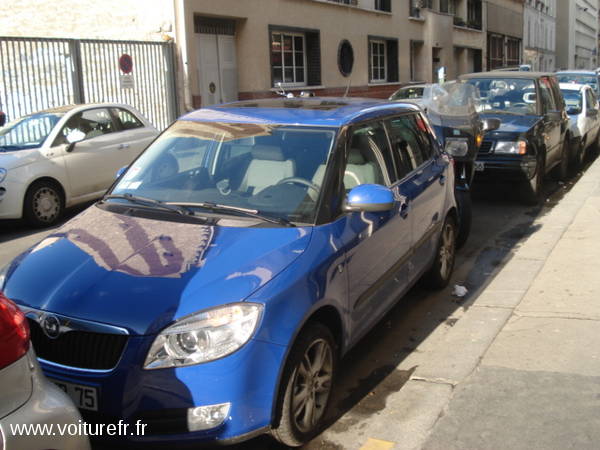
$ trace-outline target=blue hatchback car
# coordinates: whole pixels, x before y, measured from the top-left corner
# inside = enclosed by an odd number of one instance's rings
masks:
[[[22,308],[29,320],[33,344],[46,375],[73,397],[88,422],[119,424],[119,434],[128,441],[177,443],[215,441],[234,442],[267,432],[286,445],[299,446],[321,431],[335,380],[338,361],[398,300],[424,274],[433,288],[447,285],[454,263],[457,221],[452,160],[439,149],[430,126],[417,107],[407,104],[343,98],[283,98],[241,102],[207,108],[185,115],[159,136],[117,180],[104,198],[12,262],[0,276],[2,291]]]

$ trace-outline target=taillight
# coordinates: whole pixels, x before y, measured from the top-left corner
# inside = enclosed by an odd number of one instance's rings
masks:
[[[0,369],[6,367],[19,359],[26,354],[29,348],[30,340],[30,332],[26,317],[16,304],[7,298],[0,291]]]

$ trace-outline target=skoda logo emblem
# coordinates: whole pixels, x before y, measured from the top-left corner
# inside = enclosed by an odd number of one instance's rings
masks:
[[[44,315],[41,320],[40,324],[43,331],[46,336],[51,339],[55,339],[59,337],[60,333],[60,323],[58,318],[54,315]]]

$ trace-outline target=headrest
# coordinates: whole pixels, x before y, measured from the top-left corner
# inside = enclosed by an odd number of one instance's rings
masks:
[[[251,152],[254,159],[276,161],[284,161],[284,156],[282,151],[280,147],[272,145],[256,145],[252,148]]]
[[[359,165],[364,165],[366,162],[361,152],[361,150],[355,148],[351,148],[349,153],[348,160],[348,164]]]

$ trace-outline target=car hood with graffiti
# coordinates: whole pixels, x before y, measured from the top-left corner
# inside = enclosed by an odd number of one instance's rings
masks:
[[[71,317],[114,325],[128,329],[130,333],[143,335],[156,333],[174,320],[195,312],[223,304],[242,301],[273,278],[304,252],[310,239],[311,227],[255,227],[213,226],[157,220],[112,213],[96,207],[91,207],[16,259],[6,272],[5,294],[21,305]],[[22,282],[33,274],[39,282],[34,284]]]

